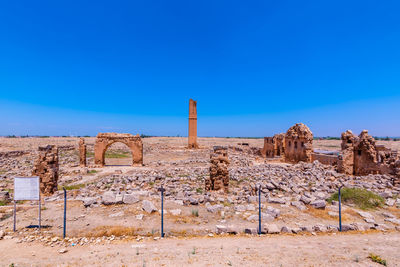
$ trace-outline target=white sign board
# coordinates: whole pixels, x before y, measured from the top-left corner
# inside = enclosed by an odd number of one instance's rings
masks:
[[[39,200],[40,196],[39,190],[39,177],[15,177],[14,180],[14,200]]]

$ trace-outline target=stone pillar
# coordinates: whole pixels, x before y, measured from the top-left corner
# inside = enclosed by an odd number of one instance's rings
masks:
[[[228,155],[228,151],[227,147],[215,146],[210,156],[210,164],[211,162],[210,170],[210,174],[209,178],[206,178],[205,183],[205,189],[209,191],[210,190],[224,190],[224,192],[228,192],[229,180],[229,172],[228,168],[229,164]]]
[[[347,132],[342,133],[341,138],[342,143],[341,144],[341,152],[338,158],[338,167],[337,165],[338,172],[347,174],[348,175],[353,175],[354,173],[354,158],[355,146],[356,138],[350,130],[345,131]]]
[[[33,170],[32,175],[40,177],[40,189],[42,194],[46,196],[51,195],[57,191],[58,175],[59,168],[58,157],[58,150],[57,146],[53,145],[49,145],[45,147],[39,147],[39,154],[34,166]]]
[[[79,143],[79,149],[80,161],[80,165],[81,167],[85,167],[87,166],[86,157],[86,153],[87,147],[86,147],[84,138],[80,138]]]
[[[198,148],[197,139],[197,102],[191,99],[190,98],[189,105],[189,121],[188,140],[188,147],[191,148]]]

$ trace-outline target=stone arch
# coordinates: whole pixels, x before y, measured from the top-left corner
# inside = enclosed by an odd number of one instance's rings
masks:
[[[143,164],[143,144],[141,139],[139,135],[134,136],[130,134],[110,133],[99,133],[96,138],[94,149],[95,157],[95,164],[102,167],[105,163],[105,152],[107,151],[108,147],[115,143],[119,142],[125,144],[131,150],[132,156],[132,166],[141,165]]]

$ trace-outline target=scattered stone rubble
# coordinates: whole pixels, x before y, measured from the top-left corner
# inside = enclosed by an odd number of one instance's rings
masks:
[[[229,195],[222,195],[212,191],[203,191],[204,185],[211,175],[210,170],[207,150],[193,150],[193,157],[184,160],[168,161],[156,161],[149,163],[148,168],[135,168],[126,173],[117,170],[112,174],[94,176],[93,182],[89,182],[82,188],[69,191],[69,199],[82,200],[83,205],[89,209],[101,205],[112,205],[117,204],[136,205],[141,209],[143,214],[136,215],[137,220],[145,220],[149,214],[159,212],[159,193],[156,189],[162,184],[166,190],[164,199],[183,206],[204,206],[206,212],[214,216],[238,216],[248,223],[245,229],[231,224],[229,220],[220,219],[216,227],[208,232],[225,234],[245,232],[250,233],[257,233],[257,228],[248,228],[249,224],[254,225],[258,219],[257,206],[258,198],[256,186],[261,185],[262,219],[264,225],[261,232],[273,234],[280,233],[288,233],[299,234],[303,233],[332,232],[337,231],[337,225],[331,225],[327,223],[300,223],[295,225],[283,222],[279,219],[286,215],[288,210],[303,212],[313,208],[320,209],[326,209],[331,216],[337,216],[337,204],[327,204],[326,199],[342,185],[349,187],[360,187],[376,192],[386,199],[386,205],[400,207],[400,187],[390,175],[374,174],[363,176],[354,176],[336,172],[335,167],[321,164],[317,161],[310,163],[300,162],[296,164],[269,164],[262,161],[256,162],[257,155],[248,148],[232,146],[225,149],[226,159],[229,150],[229,164],[226,168],[229,179]],[[375,213],[370,219],[368,215],[358,213],[365,223],[343,224],[343,230],[359,230],[374,229],[383,230],[398,229],[399,218],[390,213],[386,213],[385,220],[377,220]],[[83,178],[79,175],[69,175],[62,180],[77,183]],[[45,199],[48,202],[62,199],[62,194],[56,194]],[[95,241],[89,239],[78,239],[84,245]],[[79,161],[77,157],[68,156],[68,163],[74,158],[76,166]],[[174,213],[179,215],[182,211],[174,207]],[[119,212],[113,212],[112,216],[121,216]],[[172,215],[172,210],[164,206]],[[25,155],[20,158],[25,160]],[[28,238],[23,240],[32,240]]]

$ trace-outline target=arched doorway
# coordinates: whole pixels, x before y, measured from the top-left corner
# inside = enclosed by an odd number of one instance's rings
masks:
[[[132,152],[129,147],[125,144],[121,142],[116,142],[109,144],[105,150],[104,151],[104,165],[107,166],[128,166],[132,165],[132,159],[133,157]]]
[[[114,143],[122,143],[126,145],[131,151],[132,159],[131,166],[139,165],[143,165],[143,146],[142,141],[139,135],[134,136],[130,134],[108,133],[99,133],[96,138],[94,149],[95,155],[95,164],[99,166],[105,166],[105,157],[107,149]]]

